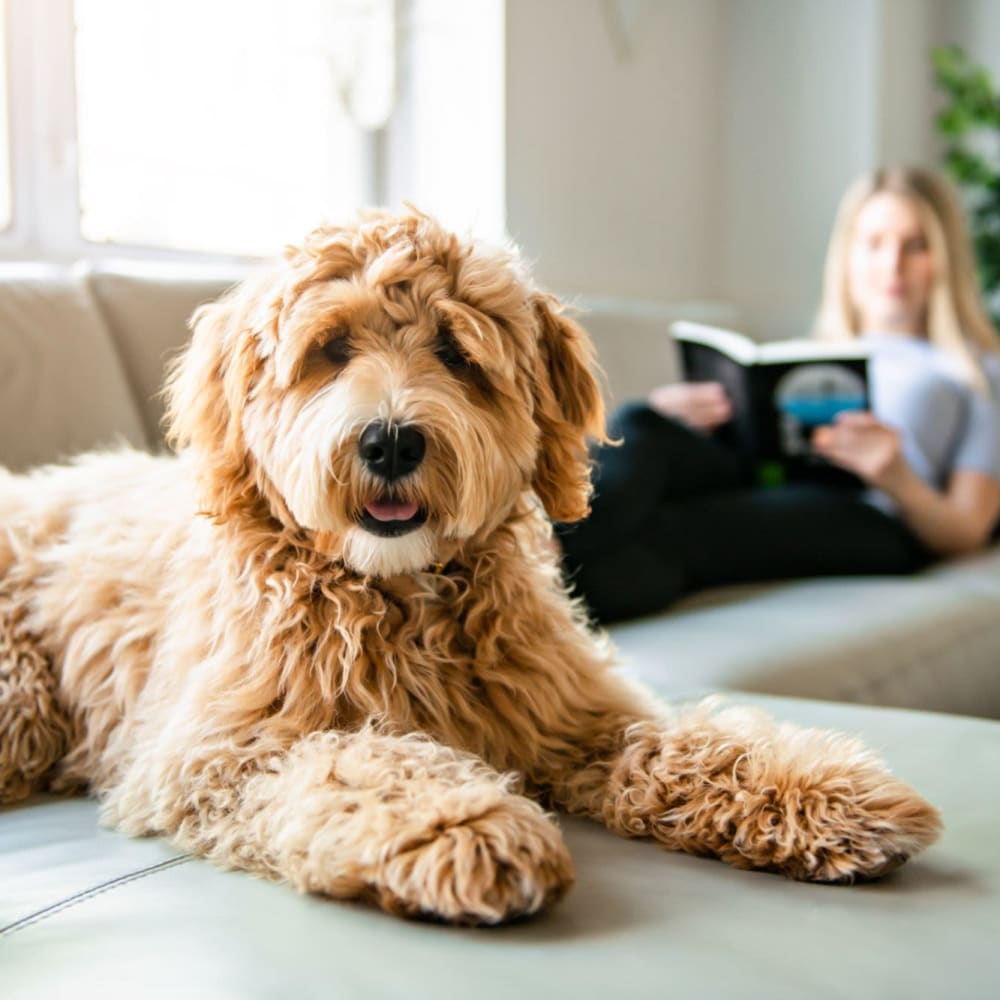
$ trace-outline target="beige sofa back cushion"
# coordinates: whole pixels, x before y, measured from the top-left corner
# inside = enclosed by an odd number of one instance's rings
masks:
[[[134,401],[115,346],[84,281],[57,268],[40,265],[6,265],[0,268],[0,464],[17,471],[87,450],[122,443],[144,448],[149,444],[141,415]]]
[[[214,300],[242,276],[238,273],[224,273],[216,269],[209,271],[178,265],[172,267],[161,263],[146,265],[116,262],[94,266],[83,274],[102,312],[115,345],[134,399],[139,408],[146,438],[156,447],[162,443],[163,404],[160,394],[166,365],[189,338],[189,320],[198,306]]]

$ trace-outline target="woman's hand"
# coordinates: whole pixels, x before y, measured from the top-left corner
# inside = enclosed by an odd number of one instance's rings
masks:
[[[940,555],[950,556],[974,552],[987,544],[1000,516],[1000,483],[990,475],[969,469],[952,471],[946,489],[939,490],[923,481],[909,466],[902,453],[899,436],[895,430],[882,424],[868,412],[843,412],[832,426],[818,428],[813,435],[812,442],[816,452],[835,464],[854,473],[889,496],[895,503],[900,516],[928,549]]]
[[[651,392],[648,399],[650,406],[659,413],[678,420],[696,430],[706,432],[728,421],[732,415],[732,406],[723,386],[717,382],[681,382],[660,386]]]
[[[855,474],[872,486],[891,493],[895,484],[903,477],[908,469],[902,450],[899,435],[895,430],[879,422],[871,413],[863,411],[842,411],[833,424],[817,428],[812,435],[812,444],[815,451],[830,462]]]

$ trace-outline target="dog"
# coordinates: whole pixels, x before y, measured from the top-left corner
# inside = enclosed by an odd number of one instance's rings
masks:
[[[938,813],[853,738],[776,723],[757,711],[736,707],[669,708],[616,673],[613,652],[566,590],[549,526],[588,514],[591,441],[607,441],[592,346],[556,299],[535,287],[515,251],[460,240],[423,213],[365,214],[350,226],[318,228],[272,269],[195,312],[192,338],[168,375],[166,424],[175,456],[110,451],[20,476],[0,472],[0,803],[14,803],[35,790],[88,791],[102,799],[102,821],[131,835],[163,834],[184,850],[328,897],[370,899],[391,913],[468,924],[494,924],[536,913],[562,897],[574,880],[572,863],[551,810],[593,817],[623,836],[653,838],[665,847],[809,880],[836,882],[881,876],[936,839]]]

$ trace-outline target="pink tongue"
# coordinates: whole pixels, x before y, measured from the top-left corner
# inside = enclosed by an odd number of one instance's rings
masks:
[[[379,521],[408,521],[416,515],[418,508],[416,503],[390,502],[382,502],[372,501],[365,505],[366,511]]]

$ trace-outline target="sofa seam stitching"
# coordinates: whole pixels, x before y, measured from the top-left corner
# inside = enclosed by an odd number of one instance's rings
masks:
[[[106,881],[58,901],[0,928],[0,937],[7,937],[65,911],[67,909],[107,892],[132,882],[182,864],[192,859],[194,855],[187,854],[177,856],[151,866]]]

